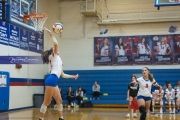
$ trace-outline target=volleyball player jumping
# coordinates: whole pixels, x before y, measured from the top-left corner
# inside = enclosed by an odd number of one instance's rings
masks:
[[[62,66],[63,64],[61,59],[59,55],[58,44],[57,40],[56,39],[51,33],[51,31],[46,28],[44,28],[49,34],[51,38],[54,45],[54,47],[49,50],[44,51],[41,56],[44,64],[46,64],[50,63],[51,65],[51,73],[49,77],[45,80],[45,91],[44,100],[42,105],[40,109],[40,115],[39,120],[44,120],[44,114],[46,113],[47,107],[50,102],[53,96],[56,102],[56,105],[55,110],[59,111],[58,112],[59,118],[59,120],[64,120],[63,117],[62,111],[63,109],[62,100],[58,87],[57,82],[60,76],[62,76],[64,78],[70,78],[77,79],[78,77],[78,75],[74,75],[76,76],[66,74],[63,72],[63,68]]]

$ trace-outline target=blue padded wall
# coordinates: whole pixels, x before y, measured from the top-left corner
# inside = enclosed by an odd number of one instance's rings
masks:
[[[67,103],[66,98],[66,90],[67,92],[69,86],[72,86],[73,90],[78,90],[76,89],[80,86],[84,88],[87,92],[87,96],[88,98],[92,98],[92,86],[94,83],[94,81],[98,81],[101,87],[101,93],[108,93],[108,96],[104,96],[102,95],[100,96],[100,100],[92,100],[93,104],[127,104],[126,98],[127,96],[127,86],[131,79],[131,76],[136,73],[141,73],[141,69],[135,69],[131,70],[76,70],[64,71],[65,73],[70,74],[76,75],[78,72],[79,76],[78,80],[69,79],[65,79],[61,78],[60,79],[58,82],[58,86],[61,87],[64,95],[63,100],[64,98],[64,103]],[[167,80],[171,82],[173,86],[174,87],[177,81],[180,80],[180,69],[152,69],[151,72],[158,83],[163,86]]]

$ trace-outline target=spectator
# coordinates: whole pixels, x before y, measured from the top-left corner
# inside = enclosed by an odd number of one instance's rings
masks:
[[[93,87],[92,86],[93,95],[93,99],[99,99],[100,91],[100,86],[97,81],[95,81]]]
[[[63,94],[61,88],[59,86],[60,95],[61,93],[61,97],[63,100]]]
[[[166,81],[166,83],[163,87],[164,94],[163,99],[163,113],[166,113],[166,99],[165,94],[166,90],[168,87],[169,81]]]
[[[154,85],[152,85],[151,90],[151,94],[158,88]],[[150,108],[150,112],[153,113],[152,100],[151,101]]]
[[[79,106],[82,102],[83,96],[83,92],[81,87],[80,86],[76,92],[76,99],[78,100],[78,104]],[[77,107],[78,107],[78,106],[77,105]]]
[[[166,83],[163,87],[164,93],[168,87],[168,84],[171,82],[167,81],[166,82]]]
[[[73,105],[72,101],[74,100],[74,93],[71,86],[70,86],[67,92],[67,96],[68,104],[68,108],[70,108],[70,106],[74,106]]]
[[[86,91],[83,87],[82,89],[83,93],[83,96],[86,96]]]
[[[180,91],[180,79],[177,83],[177,84],[174,88],[174,90],[178,90],[179,89]]]
[[[176,110],[175,112],[175,90],[173,89],[171,84],[168,84],[168,87],[165,92],[166,96],[166,100],[169,105],[169,113],[171,113],[175,114]],[[173,107],[173,111],[171,108],[171,103]]]

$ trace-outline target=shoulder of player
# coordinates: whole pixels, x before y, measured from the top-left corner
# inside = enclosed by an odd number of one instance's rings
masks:
[[[142,78],[144,77],[141,77],[137,78],[137,81],[145,80]]]
[[[116,43],[115,48],[118,49],[119,49],[119,47]]]

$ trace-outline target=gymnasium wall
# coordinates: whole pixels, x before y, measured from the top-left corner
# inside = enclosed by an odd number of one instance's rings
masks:
[[[33,64],[27,65],[29,64],[23,64],[21,69],[17,69],[15,68],[15,64],[9,65],[11,64],[1,64],[0,66],[0,70],[2,71],[6,71],[10,73],[10,94],[9,105],[9,109],[15,109],[20,108],[33,106],[33,94],[38,93],[43,93],[44,91],[43,82],[44,84],[44,75],[48,73],[48,65],[37,64]],[[40,54],[28,51],[22,50],[21,49],[3,45],[0,44],[0,56],[40,56]],[[47,4],[46,0],[38,0],[39,4],[38,2],[39,7],[38,10],[43,12],[47,12]],[[45,39],[44,44],[44,49],[48,49],[48,39]],[[27,80],[29,79],[32,79],[32,85],[28,86],[27,84]],[[48,37],[45,33],[45,38]],[[47,21],[46,25],[48,23]]]
[[[78,1],[60,2],[54,2],[50,0],[48,0],[48,4],[51,9],[49,11],[49,28],[51,28],[52,24],[60,21],[64,26],[64,30],[62,34],[60,35],[56,35],[57,38],[59,42],[59,48],[61,57],[63,62],[64,70],[93,70],[104,69],[102,70],[108,69],[112,70],[113,69],[140,69],[144,66],[139,65],[137,66],[98,66],[94,66],[93,61],[93,38],[99,36],[99,30],[102,28],[108,28],[109,30],[109,34],[110,36],[114,36],[137,35],[149,35],[168,34],[168,27],[171,25],[177,25],[179,28],[180,26],[179,22],[175,22],[153,23],[131,24],[112,25],[104,26],[98,26],[94,21],[95,17],[83,17],[80,12],[80,5]],[[147,66],[151,69],[178,69],[180,66],[178,65],[150,65],[152,66]],[[150,8],[156,10],[157,8],[156,9],[152,3],[151,5],[147,6],[149,10]],[[134,5],[131,5],[132,10],[133,8],[132,6]],[[167,16],[171,14],[167,14],[166,16]],[[179,34],[180,32],[176,33]]]

